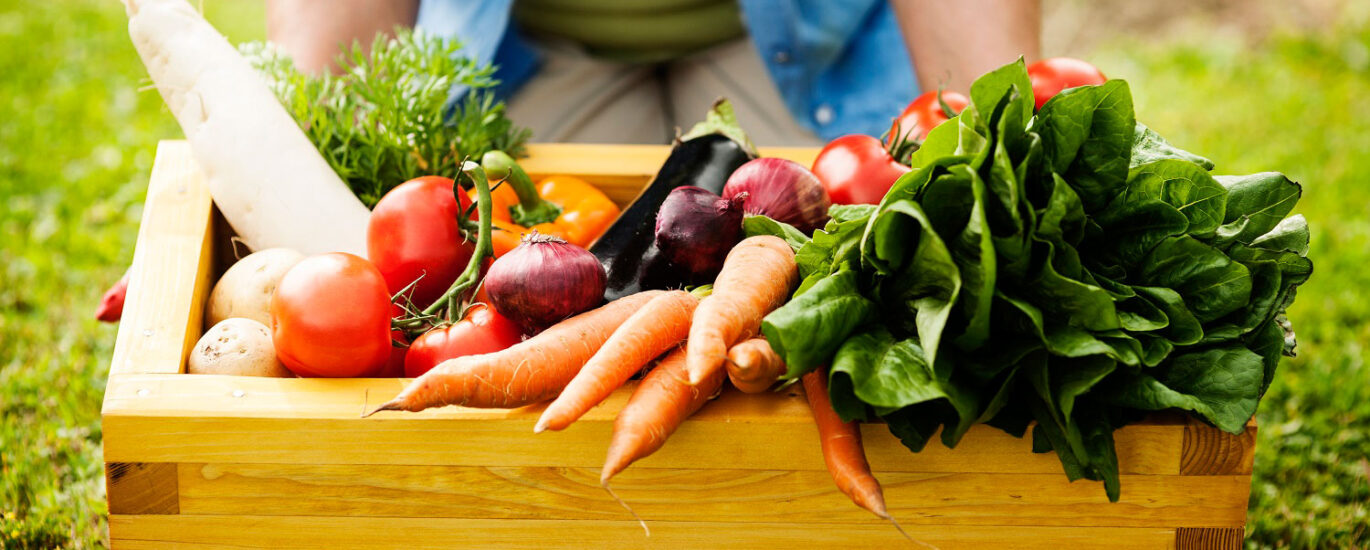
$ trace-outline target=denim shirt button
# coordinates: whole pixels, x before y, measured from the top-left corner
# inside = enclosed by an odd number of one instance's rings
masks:
[[[816,123],[820,125],[826,125],[831,123],[835,116],[834,109],[829,105],[823,104],[816,109],[813,115]]]
[[[791,59],[790,55],[787,51],[783,50],[777,50],[773,55],[773,59],[775,63],[780,64],[785,64],[789,63]]]

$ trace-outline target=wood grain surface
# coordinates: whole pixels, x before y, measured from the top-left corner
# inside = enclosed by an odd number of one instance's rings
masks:
[[[410,466],[370,465],[183,464],[179,465],[180,514],[215,515],[294,515],[511,519],[629,520],[633,519],[599,484],[599,468]],[[1123,494],[1119,503],[1108,503],[1098,482],[1070,482],[1059,472],[1037,474],[876,472],[892,515],[904,524],[1139,527],[1233,527],[1244,523],[1248,480],[1243,476],[1122,476]],[[614,490],[645,520],[754,523],[781,517],[798,524],[884,522],[854,505],[836,489],[826,471],[642,468],[635,465],[613,481]]]
[[[163,141],[158,145],[129,278],[128,290],[111,363],[111,377],[123,374],[146,373],[172,374],[182,372],[185,358],[200,335],[204,301],[209,289],[212,258],[210,213],[211,199],[201,173],[192,158],[188,143],[183,141]]]
[[[497,549],[597,548],[700,548],[719,549],[794,548],[855,549],[924,548],[905,539],[887,523],[801,525],[778,518],[773,523],[741,523],[649,521],[649,538],[635,521],[583,520],[519,520],[270,516],[110,516],[111,542],[118,548],[130,549],[203,548],[207,549],[288,548],[336,550],[358,548],[441,549],[475,547]],[[1085,527],[908,525],[905,529],[913,538],[943,550],[1002,548],[1054,550],[1064,548],[1159,549],[1175,547],[1175,530],[1162,528],[1091,528]]]

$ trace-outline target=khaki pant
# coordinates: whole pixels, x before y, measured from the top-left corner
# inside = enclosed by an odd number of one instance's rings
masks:
[[[626,143],[668,144],[676,135],[676,129],[686,130],[703,117],[718,96],[731,100],[741,124],[755,144],[765,146],[788,146],[821,145],[823,141],[792,118],[750,39],[739,39],[669,63],[654,65],[627,64],[592,58],[576,45],[561,42],[540,44],[544,55],[542,68],[509,100],[509,116],[519,124],[531,127],[534,142]]]

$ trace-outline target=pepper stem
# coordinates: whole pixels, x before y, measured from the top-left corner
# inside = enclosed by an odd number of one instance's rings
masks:
[[[562,213],[561,207],[541,197],[530,178],[511,156],[501,151],[489,151],[483,157],[481,163],[487,176],[493,180],[502,180],[512,187],[519,199],[519,203],[510,207],[511,220],[518,225],[529,227],[542,223],[549,223],[557,219]]]

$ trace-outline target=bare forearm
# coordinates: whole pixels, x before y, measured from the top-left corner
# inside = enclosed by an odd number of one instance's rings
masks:
[[[334,1],[312,0],[267,0],[267,38],[290,56],[301,70],[316,74],[330,68],[342,47],[358,41],[367,46],[378,33],[388,33],[398,26],[413,26],[417,12],[418,0],[344,0]]]
[[[942,86],[952,90],[966,91],[977,76],[1022,56],[1031,61],[1040,56],[1040,35],[1041,29],[1040,0],[890,0],[901,28],[922,90],[932,90]]]

